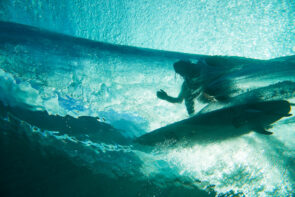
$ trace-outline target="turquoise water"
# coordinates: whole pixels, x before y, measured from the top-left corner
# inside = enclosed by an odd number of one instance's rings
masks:
[[[225,75],[213,84],[216,89],[223,87],[224,81],[232,80],[236,89],[231,103],[206,105],[197,102],[197,108],[202,113],[246,102],[257,96],[262,100],[286,100],[294,104],[295,60],[294,53],[294,6],[291,1],[255,2],[244,2],[228,1],[222,4],[214,1],[182,2],[175,1],[150,4],[142,1],[103,2],[87,1],[81,5],[79,1],[68,2],[42,1],[0,1],[0,19],[7,22],[0,22],[0,119],[1,169],[0,193],[6,196],[102,196],[231,196],[294,196],[294,122],[294,116],[283,118],[269,129],[275,134],[266,136],[253,132],[234,138],[189,146],[171,146],[167,141],[151,147],[133,143],[134,139],[153,130],[188,117],[184,105],[174,105],[158,100],[155,94],[157,90],[164,89],[172,95],[177,95],[183,80],[175,74],[172,64],[180,59],[189,59],[194,62],[206,60],[217,70],[223,70]],[[214,57],[206,55],[225,55],[229,57]],[[53,31],[39,30],[40,26]],[[132,45],[140,48],[125,46]]]
[[[294,20],[295,6],[293,0],[274,0],[270,1],[252,0],[239,1],[235,0],[168,0],[151,1],[139,0],[125,0],[121,1],[113,0],[104,1],[90,0],[70,0],[34,0],[30,1],[16,0],[1,0],[0,5],[0,20],[9,21],[45,28],[53,31],[104,42],[172,51],[211,55],[231,55],[265,59],[294,54],[295,47],[294,34]]]

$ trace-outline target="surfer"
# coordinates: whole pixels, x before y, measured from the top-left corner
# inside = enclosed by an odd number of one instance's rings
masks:
[[[167,94],[164,90],[157,91],[157,97],[163,100],[165,100],[171,103],[182,103],[185,99],[185,104],[187,111],[189,115],[193,115],[195,111],[194,106],[194,100],[196,99],[203,103],[207,103],[211,102],[216,101],[216,98],[205,90],[204,85],[205,81],[209,78],[208,76],[208,66],[206,62],[201,60],[196,63],[194,63],[185,60],[181,60],[174,63],[173,65],[175,72],[181,76],[184,80],[179,95],[176,97],[172,97]]]

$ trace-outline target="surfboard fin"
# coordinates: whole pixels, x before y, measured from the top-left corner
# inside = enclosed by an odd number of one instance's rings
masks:
[[[268,131],[265,129],[261,127],[262,128],[255,128],[254,131],[261,134],[267,135],[271,135],[274,133],[269,131]]]

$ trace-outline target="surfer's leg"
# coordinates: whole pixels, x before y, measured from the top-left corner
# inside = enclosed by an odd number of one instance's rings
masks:
[[[193,99],[185,99],[185,103],[188,114],[191,115],[195,112],[194,107],[194,103]]]

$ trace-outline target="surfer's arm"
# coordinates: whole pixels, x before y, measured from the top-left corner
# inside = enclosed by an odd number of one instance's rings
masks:
[[[184,99],[184,88],[183,86],[185,85],[183,85],[181,90],[178,96],[179,97],[172,97],[168,95],[165,91],[161,89],[161,90],[157,92],[157,97],[163,100],[165,100],[171,103],[182,103]]]

